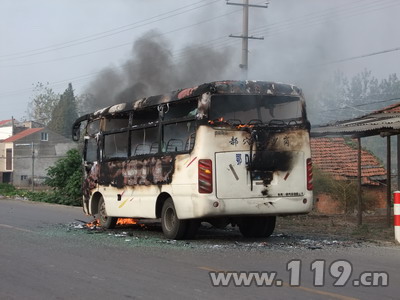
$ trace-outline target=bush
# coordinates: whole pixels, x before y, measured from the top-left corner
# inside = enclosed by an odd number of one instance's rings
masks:
[[[75,206],[81,206],[81,188],[82,178],[81,157],[77,149],[68,150],[66,157],[59,160],[56,163],[53,167],[48,168],[48,178],[44,183],[53,188],[51,192],[21,190],[17,189],[11,184],[0,183],[0,195],[12,197],[17,196],[27,198],[32,201],[52,203]]]
[[[333,199],[339,202],[340,206],[344,211],[346,213],[350,213],[354,212],[357,208],[358,202],[358,188],[356,180],[336,180],[330,175],[314,167],[313,171],[314,191],[314,195],[317,195],[323,193],[330,195]],[[373,208],[376,201],[372,194],[363,192],[362,199],[362,210],[364,211]]]
[[[0,183],[0,194],[6,196],[10,196],[15,195],[16,191],[17,191],[16,188],[12,185],[5,183]]]
[[[45,199],[46,201],[60,204],[80,206],[81,204],[81,197],[82,193],[81,188],[83,174],[81,165],[82,163],[81,155],[77,149],[68,150],[66,157],[63,158],[57,161],[55,165],[49,168],[47,173],[48,179],[46,179],[45,184],[51,187],[53,187],[54,193],[49,194]]]

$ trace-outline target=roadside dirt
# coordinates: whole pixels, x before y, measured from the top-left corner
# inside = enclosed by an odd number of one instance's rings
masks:
[[[321,215],[312,213],[307,215],[280,217],[277,220],[277,225],[275,231],[287,234],[299,234],[307,236],[312,236],[338,238],[349,240],[358,240],[384,242],[394,243],[394,231],[393,226],[388,227],[386,216],[363,216],[362,225],[358,226],[356,216],[342,215]]]

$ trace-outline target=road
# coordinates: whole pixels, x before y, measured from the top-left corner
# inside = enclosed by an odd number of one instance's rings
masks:
[[[287,237],[278,233],[269,239],[253,240],[241,238],[235,230],[227,231],[204,229],[196,241],[170,241],[163,238],[158,225],[148,224],[144,230],[141,226],[125,227],[111,231],[83,229],[79,220],[89,221],[80,208],[0,198],[0,299],[230,299],[399,299],[400,289],[400,247],[393,245],[384,246],[368,243],[355,243],[347,241],[324,240],[321,247],[310,246],[314,242],[302,237]],[[257,287],[253,281],[250,286],[213,287],[209,273],[217,271],[241,271],[278,272],[272,286]],[[389,278],[388,287],[353,287],[351,283],[360,278],[360,274],[369,271],[385,272]],[[340,276],[334,272],[337,264],[342,264],[344,259],[352,265],[351,279],[341,287],[334,286],[334,277],[329,270],[336,276]],[[325,271],[324,286],[315,286],[312,268]],[[301,275],[299,285],[290,287],[296,280],[297,268]],[[330,267],[331,262],[338,261],[334,267]],[[325,266],[318,260],[326,260]]]

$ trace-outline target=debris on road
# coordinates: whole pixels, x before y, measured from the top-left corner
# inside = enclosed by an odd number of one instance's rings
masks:
[[[144,243],[147,245],[167,245],[177,247],[186,247],[202,249],[221,250],[235,249],[249,251],[266,251],[277,250],[294,251],[299,250],[314,251],[346,248],[351,247],[353,248],[366,247],[372,243],[356,239],[346,239],[323,237],[311,234],[308,235],[295,233],[291,234],[279,232],[272,235],[267,239],[255,239],[243,238],[240,234],[237,229],[230,227],[222,229],[211,228],[207,226],[201,227],[197,239],[189,241],[182,241],[165,239],[162,234],[161,228],[159,224],[147,224],[146,230],[143,230],[143,224],[138,223],[122,226],[113,230],[102,229],[95,221],[89,223],[79,220],[75,222],[68,224],[68,230],[86,231],[86,233],[99,233],[102,235],[114,238],[118,238],[127,243]]]

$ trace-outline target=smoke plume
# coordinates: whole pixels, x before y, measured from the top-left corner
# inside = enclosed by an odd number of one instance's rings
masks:
[[[188,46],[178,54],[173,55],[170,44],[154,30],[145,34],[134,42],[130,57],[121,68],[105,68],[95,80],[88,85],[85,93],[93,95],[92,100],[88,104],[92,111],[107,106],[118,103],[132,101],[145,97],[165,93],[182,88],[194,86],[206,82],[225,79],[232,79],[232,67],[229,53],[232,49],[226,48],[218,51],[203,45],[197,45]]]

